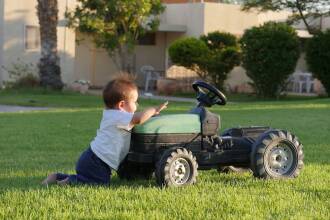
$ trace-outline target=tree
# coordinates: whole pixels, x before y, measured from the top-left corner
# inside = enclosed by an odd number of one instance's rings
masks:
[[[262,11],[272,10],[273,11],[278,11],[288,9],[293,13],[289,18],[288,21],[292,23],[302,20],[306,27],[306,28],[311,35],[321,30],[320,26],[313,25],[315,19],[321,18],[330,15],[330,0],[244,0],[243,10],[249,10],[252,8],[256,8]]]
[[[41,57],[38,65],[39,69],[40,82],[41,86],[54,89],[62,89],[63,85],[61,78],[61,72],[59,64],[60,61],[57,52],[57,34],[58,12],[58,7],[57,0],[38,0],[37,13],[39,21],[40,29],[41,53]]]
[[[196,72],[202,79],[213,82],[216,86],[218,88],[222,90],[224,86],[224,81],[226,80],[229,73],[234,67],[240,64],[240,55],[236,38],[234,35],[227,33],[223,33],[216,31],[200,37],[200,39],[190,38],[179,39],[172,44],[169,49],[169,54],[172,60],[175,64],[183,66]]]
[[[314,76],[320,80],[325,88],[329,97],[330,97],[330,41],[330,30],[327,30],[325,33],[321,32],[313,36],[313,38],[309,41],[307,45],[306,56],[306,60],[309,68],[312,72]]]
[[[249,78],[253,81],[253,85],[259,97],[278,97],[280,93],[285,87],[288,76],[294,72],[300,53],[299,48],[299,39],[294,29],[286,24],[280,23],[269,22],[263,25],[246,30],[241,39],[242,57],[243,65]]]
[[[69,26],[74,28],[80,32],[91,36],[97,47],[104,48],[108,53],[114,62],[120,70],[131,72],[131,65],[129,61],[135,46],[139,37],[144,35],[145,33],[155,31],[159,24],[159,20],[157,16],[164,10],[160,0],[78,0],[79,3],[73,12],[69,12],[66,14],[69,21]]]

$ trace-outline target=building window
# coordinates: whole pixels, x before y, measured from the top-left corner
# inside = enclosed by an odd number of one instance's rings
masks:
[[[25,49],[28,50],[39,49],[40,47],[40,30],[38,26],[26,25],[25,28]]]
[[[156,34],[154,33],[148,33],[142,36],[138,39],[138,44],[141,45],[156,45]]]

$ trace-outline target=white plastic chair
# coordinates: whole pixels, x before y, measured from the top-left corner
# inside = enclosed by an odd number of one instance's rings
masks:
[[[314,80],[311,73],[301,72],[297,72],[293,74],[293,88],[295,92],[302,93],[311,93],[313,92],[314,82],[313,82]]]
[[[159,72],[155,71],[154,67],[153,67],[149,65],[145,65],[140,68],[141,73],[144,75],[145,79],[145,92],[148,92],[150,81],[157,81],[160,77],[160,76]]]

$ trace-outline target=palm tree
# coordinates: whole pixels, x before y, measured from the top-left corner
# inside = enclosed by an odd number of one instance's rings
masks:
[[[41,53],[41,57],[39,63],[39,70],[40,82],[41,86],[54,89],[62,89],[63,85],[61,78],[61,72],[59,64],[60,60],[57,53],[57,34],[58,12],[58,7],[57,0],[37,0],[38,3],[37,8],[37,12],[39,21],[40,29]]]

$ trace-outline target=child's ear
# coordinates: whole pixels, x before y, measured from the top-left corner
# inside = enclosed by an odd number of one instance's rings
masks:
[[[118,107],[120,110],[124,108],[125,102],[123,99],[122,102],[121,100],[118,104]]]

